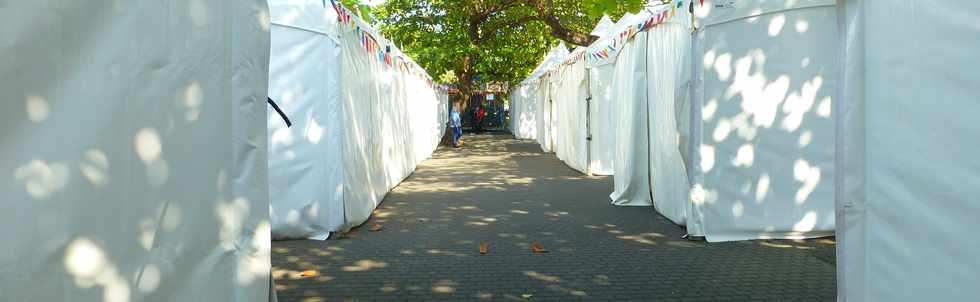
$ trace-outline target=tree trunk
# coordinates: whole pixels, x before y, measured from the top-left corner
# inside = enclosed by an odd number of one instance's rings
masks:
[[[472,80],[475,74],[474,67],[474,58],[472,54],[464,56],[461,68],[457,73],[458,75],[459,97],[456,101],[457,108],[462,112],[468,103],[474,92],[473,82]]]

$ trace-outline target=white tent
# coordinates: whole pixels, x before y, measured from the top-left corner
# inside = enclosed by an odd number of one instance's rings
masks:
[[[593,175],[613,175],[616,144],[616,137],[614,133],[615,117],[614,113],[615,108],[613,100],[612,79],[615,66],[608,64],[589,68],[588,82],[591,98],[589,106],[588,128],[591,139],[589,146],[589,169]]]
[[[615,130],[618,122],[616,112],[617,108],[615,98],[617,94],[613,89],[613,80],[616,69],[614,64],[597,64],[587,63],[589,92],[591,99],[588,105],[589,109],[588,123],[589,133],[589,171],[595,175],[613,175],[614,171],[617,146],[617,137]],[[627,28],[631,22],[635,21],[636,15],[627,12],[615,23],[605,17],[591,34],[601,36],[597,44],[607,41]]]
[[[678,224],[685,225],[690,235],[705,236],[709,242],[766,238],[803,238],[831,235],[834,227],[832,200],[834,132],[829,110],[833,88],[834,40],[834,8],[830,1],[752,1],[713,3],[707,0],[703,6],[696,4],[698,28],[692,40],[686,7],[652,6],[629,20],[625,30],[591,46],[589,58],[597,65],[616,63],[612,84],[617,140],[614,204],[627,205],[654,205],[657,211]],[[663,23],[647,31],[633,30],[650,19]],[[635,34],[630,43],[621,41]]]
[[[0,295],[4,301],[268,301],[270,292],[270,236],[269,232],[265,125],[269,48],[268,13],[265,1],[70,1],[38,0],[3,3],[0,79],[5,108],[0,113],[0,169],[7,185],[0,187],[0,225],[5,230],[0,237]]]
[[[614,190],[610,197],[613,204],[627,206],[651,206],[652,199],[649,186],[649,170],[647,152],[648,144],[646,126],[646,105],[638,86],[645,82],[645,78],[635,78],[639,76],[645,76],[645,70],[639,70],[643,65],[638,62],[645,52],[646,33],[641,33],[635,37],[633,43],[623,45],[613,70],[612,88],[613,94],[612,99],[614,119],[613,132],[616,147],[614,153],[614,164],[617,168],[614,175]]]
[[[554,100],[555,89],[552,80],[553,76],[551,71],[547,71],[536,80],[537,90],[537,108],[535,109],[538,119],[536,120],[537,130],[537,141],[544,152],[553,152],[553,145],[555,140],[554,135]]]
[[[611,44],[626,43],[619,52],[597,57],[594,63],[600,67],[615,63],[612,83],[615,129],[617,146],[615,161],[618,168],[614,179],[615,189],[611,197],[615,205],[646,206],[653,204],[659,212],[678,223],[684,225],[687,213],[682,205],[686,205],[688,186],[685,164],[681,156],[680,137],[685,131],[677,123],[678,118],[685,111],[676,109],[686,104],[688,78],[686,73],[690,46],[690,19],[683,9],[677,15],[677,9],[670,5],[650,6],[638,15],[629,16],[628,24],[644,23],[652,21],[657,25],[649,30],[636,33],[631,43],[622,41],[629,33],[638,31],[631,27],[621,27],[627,34],[614,34],[592,47],[596,51],[604,50]]]
[[[345,224],[343,186],[343,160],[342,151],[344,128],[340,95],[340,47],[338,37],[337,12],[331,7],[325,7],[320,0],[302,1],[270,1],[272,42],[269,96],[278,103],[293,123],[289,128],[276,111],[270,111],[268,122],[270,141],[269,167],[272,233],[274,239],[301,238],[325,239],[334,231],[342,230]]]
[[[844,74],[835,111],[839,129],[837,161],[841,176],[836,183],[838,222],[838,301],[976,301],[980,295],[980,259],[980,242],[971,238],[980,231],[977,215],[980,211],[980,169],[977,118],[980,114],[980,94],[977,89],[980,41],[980,1],[916,1],[896,5],[890,2],[849,0],[839,2],[843,59],[840,64]]]
[[[585,48],[579,48],[571,53],[563,64],[559,65],[555,73],[555,77],[551,78],[555,86],[556,95],[552,100],[555,109],[554,113],[555,134],[554,149],[556,156],[570,167],[582,173],[588,173],[588,123],[587,110],[588,88],[586,64],[584,60]]]
[[[514,137],[520,139],[536,139],[536,132],[534,128],[534,123],[536,112],[533,110],[536,104],[534,103],[535,99],[530,97],[532,91],[531,86],[524,83],[519,83],[511,92],[509,101],[510,115],[511,119],[509,124],[510,130]]]
[[[584,59],[587,48],[578,48],[574,51],[565,54],[553,63],[549,62],[550,55],[546,59],[524,83],[532,88],[523,85],[515,90],[515,99],[526,104],[539,105],[535,111],[538,124],[536,136],[544,151],[554,151],[557,157],[574,169],[583,173],[607,175],[612,174],[612,139],[605,137],[605,133],[594,135],[595,131],[608,131],[611,107],[607,97],[598,102],[593,102],[592,88],[608,88],[601,85],[601,81],[594,85],[590,78],[592,74]],[[605,15],[598,23],[592,33],[603,36],[615,24]],[[589,141],[599,136],[604,136],[596,141]],[[594,120],[600,123],[595,125]],[[559,47],[564,51],[564,46]]]
[[[541,116],[538,111],[538,105],[540,101],[538,97],[538,82],[545,71],[560,63],[563,58],[569,54],[568,50],[562,42],[550,51],[544,58],[541,64],[535,68],[531,75],[524,81],[512,92],[511,105],[511,130],[515,137],[522,139],[538,139],[538,122]]]
[[[553,80],[557,85],[556,112],[556,156],[574,169],[590,175],[612,175],[615,150],[615,136],[610,135],[614,122],[611,83],[612,68],[592,68],[585,59],[589,48],[578,48],[567,56],[563,65],[558,68]],[[603,16],[591,34],[605,36],[617,26],[624,27],[636,17],[628,13],[618,24],[612,23],[608,16]]]
[[[606,35],[611,27],[615,24],[608,15],[604,15],[597,24],[593,30],[590,34],[596,36],[602,37]]]
[[[830,114],[835,83],[836,43],[836,17],[833,0],[785,1],[709,1],[697,8],[697,30],[693,43],[694,83],[693,87],[691,144],[690,152],[693,212],[688,217],[701,225],[709,242],[763,238],[801,238],[831,235],[834,229],[833,191],[834,175],[834,125]]]
[[[448,97],[444,89],[434,84],[421,68],[366,24],[348,13],[342,13],[340,23],[336,9],[317,0],[302,1],[282,0],[272,2],[272,69],[270,79],[270,96],[279,102],[295,124],[289,129],[277,114],[269,113],[271,210],[273,237],[277,239],[300,238],[326,239],[330,234],[362,224],[390,190],[413,172],[417,164],[429,157],[440,141],[448,118]]]

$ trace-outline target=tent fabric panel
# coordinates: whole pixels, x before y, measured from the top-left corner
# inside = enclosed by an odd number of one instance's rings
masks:
[[[699,69],[702,88],[699,102],[702,127],[696,165],[694,215],[701,217],[707,241],[724,241],[766,238],[808,238],[833,234],[835,217],[832,207],[834,170],[834,128],[831,113],[836,57],[833,46],[836,39],[834,7],[821,6],[771,14],[703,27],[698,34],[700,48],[695,51],[703,65]],[[808,26],[790,26],[774,33],[773,25],[784,24],[808,24]],[[759,40],[768,41],[760,46]]]
[[[557,97],[554,101],[557,111],[555,115],[555,148],[556,156],[572,168],[583,173],[588,173],[587,165],[588,149],[587,140],[586,105],[587,91],[586,72],[584,59],[575,63],[561,67],[556,83],[556,91]]]
[[[327,5],[321,0],[268,0],[270,11],[269,17],[272,24],[320,34],[329,35],[335,34],[338,26],[336,10],[331,6]]]
[[[698,28],[720,24],[739,20],[743,21],[754,22],[752,18],[770,14],[777,14],[787,12],[794,10],[806,9],[818,7],[833,7],[835,4],[835,0],[797,0],[793,1],[775,0],[705,0],[702,5],[697,3],[695,13],[696,23]],[[786,22],[784,26],[797,26],[794,23]]]
[[[615,69],[614,65],[603,65],[589,70],[590,74],[589,81],[591,88],[592,100],[589,109],[591,134],[590,169],[594,175],[613,175],[616,145],[616,138],[614,125],[616,121],[612,87],[613,73]]]
[[[391,190],[411,174],[420,162],[429,157],[437,147],[445,130],[445,124],[448,120],[448,97],[430,85],[429,80],[412,71],[408,71],[379,60],[376,53],[365,50],[361,43],[362,33],[371,33],[367,28],[359,30],[342,29],[340,34],[341,56],[340,65],[343,132],[343,163],[344,177],[343,192],[344,200],[345,230],[363,224]],[[376,36],[382,50],[390,46],[392,54],[400,54],[399,50],[382,37]],[[418,67],[409,58],[405,58],[408,65]]]
[[[552,152],[553,133],[552,129],[553,117],[554,113],[553,112],[552,85],[550,75],[542,78],[538,81],[538,114],[541,118],[537,120],[538,136],[537,141],[544,152]]]
[[[332,232],[343,230],[344,225],[342,145],[343,126],[341,116],[339,46],[331,36],[272,23],[272,57],[270,65],[270,97],[277,102],[294,124],[289,128],[276,111],[270,111],[268,119],[270,184],[270,217],[273,239],[305,239],[326,240]],[[306,14],[315,15],[324,10],[334,11],[319,4],[307,8],[314,11]],[[278,10],[299,11],[292,7],[272,6],[274,14]]]
[[[678,114],[689,97],[687,93],[689,79],[687,71],[690,61],[690,28],[681,23],[667,23],[654,28],[648,32],[646,57],[647,73],[650,79],[647,83],[647,99],[649,103],[647,115],[650,127],[649,139],[651,143],[649,167],[654,208],[661,214],[679,225],[686,225],[688,212],[690,206],[688,174],[681,144],[687,134],[686,130],[679,127]]]
[[[646,46],[647,33],[636,34],[633,43],[624,45],[616,61],[612,84],[615,119],[615,140],[616,146],[614,167],[623,167],[616,170],[614,177],[614,191],[610,196],[613,204],[623,206],[652,206],[649,184],[648,129],[647,121],[646,86],[647,80],[646,69],[643,60],[646,55]]]
[[[524,84],[514,91],[511,100],[511,130],[515,137],[521,139],[537,139],[536,125],[537,115],[536,85]]]
[[[256,16],[269,15],[265,1],[164,2],[160,1],[37,1],[4,2],[1,31],[5,41],[0,48],[0,85],[8,107],[0,112],[0,169],[7,185],[0,187],[0,223],[6,231],[0,237],[5,247],[0,254],[0,293],[9,301],[266,301],[270,295],[270,258],[265,126],[269,57],[269,32]]]
[[[341,73],[346,76],[341,77],[343,109],[343,118],[345,129],[343,149],[344,169],[345,230],[361,224],[368,219],[383,197],[387,192],[386,173],[381,149],[383,145],[381,114],[383,107],[382,100],[391,98],[391,76],[382,71],[381,63],[371,54],[366,53],[360,44],[361,37],[353,33],[341,34]]]
[[[980,136],[975,120],[980,111],[976,86],[978,60],[975,54],[980,36],[976,21],[980,16],[980,3],[969,1],[940,2],[932,1],[909,2],[899,6],[893,3],[866,1],[842,1],[838,11],[843,29],[840,34],[844,86],[839,88],[843,103],[835,108],[842,135],[838,140],[838,165],[842,167],[843,180],[837,182],[837,212],[842,216],[838,238],[838,281],[839,301],[973,301],[980,293],[979,260],[980,244],[963,236],[980,232],[975,213],[980,212],[976,197],[980,192],[980,164],[976,158],[980,147],[970,140]],[[906,43],[915,38],[915,47],[893,47],[898,43]]]

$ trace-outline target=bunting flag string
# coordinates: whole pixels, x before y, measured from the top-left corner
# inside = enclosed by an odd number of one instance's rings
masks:
[[[382,40],[375,37],[369,29],[371,27],[362,21],[345,7],[331,0],[331,4],[338,15],[337,19],[339,24],[339,28],[345,32],[352,35],[358,39],[362,49],[379,63],[388,68],[393,68],[412,75],[421,79],[431,88],[447,92],[448,87],[439,87],[427,72],[419,66],[399,52],[393,51],[394,45],[390,45],[386,42],[378,42]]]
[[[615,57],[624,45],[638,34],[649,30],[657,26],[669,21],[675,16],[677,7],[683,7],[685,1],[677,1],[677,6],[670,5],[663,8],[646,19],[630,26],[619,33],[612,38],[600,43],[608,43],[604,46],[594,46],[589,49],[590,53],[587,57],[591,60],[590,65],[597,65],[606,64],[602,61]]]

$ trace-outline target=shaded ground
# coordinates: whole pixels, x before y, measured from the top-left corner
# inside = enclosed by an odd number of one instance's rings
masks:
[[[606,301],[833,301],[835,297],[834,241],[830,240],[784,241],[762,241],[710,244],[679,239],[684,231],[646,207],[623,208],[609,205],[608,195],[612,190],[612,177],[586,177],[564,165],[551,154],[543,154],[533,142],[513,140],[508,135],[468,135],[465,149],[442,149],[419,167],[415,174],[391,193],[367,224],[340,240],[274,242],[272,262],[280,301],[415,301],[419,300],[556,301],[581,300]],[[544,254],[532,254],[530,244],[537,240],[550,251]],[[478,251],[481,240],[490,243],[490,253],[481,256]],[[317,276],[301,276],[304,270],[317,270]],[[369,231],[373,223],[383,226],[380,232]]]

